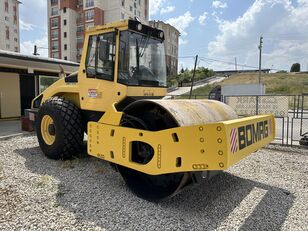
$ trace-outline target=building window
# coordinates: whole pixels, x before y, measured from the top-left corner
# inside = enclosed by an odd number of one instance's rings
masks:
[[[142,12],[138,11],[138,16],[141,17],[141,13]]]
[[[67,8],[65,6],[63,9],[63,13],[66,13]]]
[[[88,21],[95,19],[94,18],[94,10],[89,10],[85,12],[85,20]]]
[[[18,42],[18,39],[16,38],[13,39],[15,40],[13,41]]]
[[[53,51],[58,50],[59,46],[58,41],[52,41],[52,49]]]
[[[82,24],[80,23],[84,24],[83,23],[84,18],[83,13],[78,13],[76,21],[77,24]]]
[[[83,44],[83,40],[84,40],[83,36],[79,36],[75,39],[77,40],[77,44]]]
[[[16,46],[14,50],[16,51],[14,52],[19,52],[19,48],[17,47]]]
[[[65,18],[63,21],[64,26],[67,25],[67,20]]]
[[[53,52],[51,56],[53,57],[51,58],[59,58],[59,52]]]
[[[60,78],[57,77],[51,76],[46,76],[40,75],[38,76],[39,82],[39,93],[41,93]],[[53,53],[51,55],[52,58],[59,58],[59,53],[57,52]]]
[[[51,33],[51,39],[58,39],[58,30],[52,30]]]
[[[125,17],[124,13],[121,13],[121,19],[123,20]]]
[[[64,60],[67,60],[67,56],[66,57],[65,55]]]
[[[77,8],[84,6],[83,5],[83,0],[77,0]]]
[[[5,16],[5,21],[9,21],[9,17],[7,16]]]
[[[139,7],[141,4],[141,0],[138,0]]]
[[[58,18],[53,18],[55,19],[51,19],[51,27],[53,28],[57,28],[58,26]]]
[[[8,35],[10,35],[9,31],[9,27],[7,25],[6,28],[6,39],[9,40],[10,36]]]
[[[68,37],[67,36],[67,32],[64,32],[64,38]]]
[[[67,50],[67,44],[64,44],[64,50]]]
[[[5,12],[8,12],[9,6],[7,1],[5,1]]]
[[[94,0],[86,0],[86,4],[85,7],[87,8],[95,6],[94,5]]]
[[[10,45],[8,44],[6,44],[6,49],[10,49]]]
[[[14,29],[14,33],[18,33],[18,30],[16,29]]]
[[[84,30],[84,26],[83,25],[79,25],[78,27],[77,25],[77,32],[83,32]]]
[[[82,49],[81,48],[77,48],[77,56],[81,56],[82,52]]]
[[[57,5],[58,4],[58,0],[51,0],[51,5]]]
[[[131,5],[130,7],[130,11],[132,12],[133,11],[133,7]]]
[[[125,4],[125,0],[122,0],[122,5],[124,8]]]
[[[55,16],[58,15],[58,8],[56,7],[52,7],[51,10],[51,16]]]

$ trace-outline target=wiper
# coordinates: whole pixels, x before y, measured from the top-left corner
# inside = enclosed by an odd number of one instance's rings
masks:
[[[145,50],[148,44],[151,34],[151,33],[152,32],[148,33],[147,37],[143,46],[141,47],[143,47],[139,55],[141,56],[139,57],[143,57],[143,56],[145,52]]]
[[[136,67],[136,71],[138,71],[137,74],[139,71],[140,58],[139,49],[139,45],[137,37],[136,39],[136,65],[137,63]]]

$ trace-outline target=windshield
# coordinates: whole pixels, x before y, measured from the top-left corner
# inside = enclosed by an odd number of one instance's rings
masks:
[[[166,87],[166,67],[165,60],[164,45],[162,40],[155,39],[149,36],[136,33],[128,31],[125,31],[120,34],[119,67],[118,82],[126,85],[141,86]]]

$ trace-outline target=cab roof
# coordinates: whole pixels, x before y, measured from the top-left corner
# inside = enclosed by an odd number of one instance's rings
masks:
[[[140,22],[136,20],[128,19],[120,21],[114,22],[113,22],[91,28],[87,30],[87,33],[100,32],[104,30],[113,29],[127,29],[135,31],[139,33],[140,33],[152,36],[163,40],[164,38],[164,33],[162,30],[148,26],[148,25],[143,24]],[[141,29],[137,26],[141,24],[142,25]],[[162,37],[161,35],[162,32]]]

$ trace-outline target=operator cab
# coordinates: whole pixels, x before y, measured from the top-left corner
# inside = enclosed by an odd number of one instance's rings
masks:
[[[127,29],[117,29],[114,31],[101,34],[90,35],[86,60],[86,73],[88,78],[94,78],[114,81],[127,86],[160,87],[166,87],[166,69],[164,43],[164,35],[163,31],[144,25],[137,21],[129,20]],[[115,52],[117,51],[116,46],[118,46],[118,54]],[[117,36],[119,37],[117,41]]]

